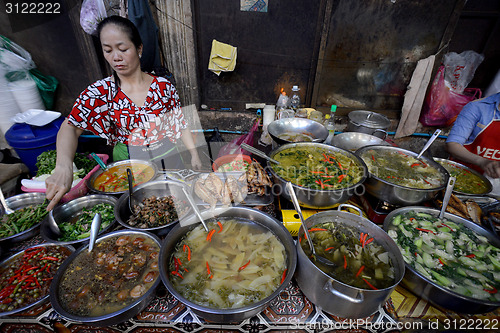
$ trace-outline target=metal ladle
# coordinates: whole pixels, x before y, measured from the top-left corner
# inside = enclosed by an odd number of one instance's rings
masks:
[[[242,143],[240,147],[258,156],[263,158],[268,161],[269,161],[278,165],[280,164],[280,162],[268,156],[263,152],[262,151],[251,146],[245,143]]]
[[[129,205],[129,209],[132,215],[135,211],[134,208],[136,206],[138,206],[142,208],[142,203],[137,200],[133,194],[133,176],[132,172],[130,168],[126,168],[127,174],[128,183],[129,199],[128,201]]]
[[[102,219],[100,213],[96,213],[92,221],[90,232],[90,238],[88,252],[92,251],[95,244],[96,239],[99,233],[100,228]]]
[[[439,216],[439,220],[443,218],[453,190],[455,183],[456,178],[454,177],[449,177],[449,178],[445,192],[443,199],[442,206]]]
[[[0,187],[0,200],[4,208],[4,212],[6,215],[10,214],[14,212],[14,210],[13,210],[7,206],[3,193],[3,192]]]
[[[430,146],[435,140],[439,135],[441,133],[441,129],[437,129],[427,142],[420,152],[417,157],[418,160],[422,155]]]
[[[195,202],[194,201],[193,197],[189,194],[185,187],[182,187],[182,190],[188,201],[192,207],[196,215],[200,220],[203,226],[207,232],[209,231],[207,226]]]
[[[291,182],[287,182],[286,187],[291,198],[294,206],[298,214],[302,224],[302,226],[312,253],[315,258],[321,263],[327,266],[338,266],[328,259],[324,257],[317,254],[315,249],[303,216],[295,193]]]

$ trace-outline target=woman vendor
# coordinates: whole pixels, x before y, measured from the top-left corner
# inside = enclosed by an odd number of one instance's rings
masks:
[[[500,92],[489,97],[467,103],[458,116],[451,130],[447,140],[447,150],[456,159],[491,178],[500,178]]]
[[[139,33],[133,22],[119,16],[110,16],[99,24],[97,31],[105,59],[113,69],[113,75],[96,82],[83,91],[77,99],[70,114],[59,130],[57,138],[57,160],[54,172],[46,181],[46,196],[51,202],[47,209],[52,209],[65,193],[70,189],[73,177],[73,160],[78,143],[78,139],[85,129],[99,136],[107,139],[108,144],[114,144],[113,160],[134,159],[152,160],[163,165],[168,169],[181,169],[183,165],[175,144],[179,137],[191,154],[191,165],[195,170],[201,167],[200,159],[184,118],[176,89],[167,79],[153,76],[142,71],[140,67],[140,59],[143,47]]]

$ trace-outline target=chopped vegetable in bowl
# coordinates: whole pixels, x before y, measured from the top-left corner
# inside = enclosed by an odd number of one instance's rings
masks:
[[[114,206],[107,203],[101,203],[89,208],[83,208],[81,214],[74,217],[71,221],[63,222],[58,225],[61,231],[61,235],[58,240],[61,241],[74,241],[90,237],[90,230],[93,219],[96,213],[101,213],[101,223],[100,230],[102,231],[115,221],[114,212]]]
[[[29,229],[43,220],[48,213],[47,209],[48,201],[43,202],[45,203],[30,206],[15,210],[12,214],[4,215],[0,218],[0,239],[12,236],[19,233],[23,232]]]
[[[492,245],[487,238],[461,223],[452,221],[446,218],[440,219],[428,213],[408,211],[393,217],[388,228],[388,235],[394,239],[401,251],[405,262],[427,279],[442,287],[461,295],[476,299],[500,302],[500,249]]]

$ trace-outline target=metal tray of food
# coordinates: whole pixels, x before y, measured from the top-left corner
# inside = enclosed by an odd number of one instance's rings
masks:
[[[274,200],[274,196],[272,192],[272,187],[268,185],[264,185],[260,186],[256,189],[247,182],[246,172],[207,172],[205,173],[200,173],[192,177],[187,178],[185,181],[190,185],[196,204],[200,206],[211,206],[211,203],[203,200],[202,190],[196,185],[196,182],[201,182],[200,185],[208,187],[209,191],[218,191],[220,197],[213,206],[243,205],[248,206],[263,206],[271,204]],[[228,190],[224,191],[225,184],[232,184],[238,187],[236,191],[234,186],[230,192],[230,198],[226,197],[224,202],[224,194],[228,195]],[[210,185],[206,183],[207,178],[217,181],[219,185],[214,187],[212,181]]]

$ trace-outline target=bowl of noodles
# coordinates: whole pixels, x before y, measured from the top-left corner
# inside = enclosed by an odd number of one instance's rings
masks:
[[[290,234],[280,222],[263,212],[246,207],[233,207],[228,209],[219,207],[212,211],[207,210],[202,213],[209,231],[207,232],[194,215],[184,226],[176,225],[167,235],[162,243],[159,257],[160,275],[165,286],[172,295],[187,306],[197,315],[209,321],[221,323],[239,322],[253,316],[263,310],[290,282],[294,273],[297,261],[295,245]]]

